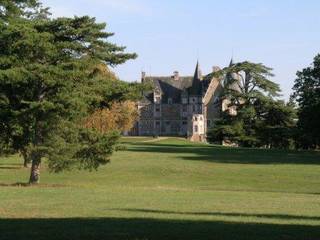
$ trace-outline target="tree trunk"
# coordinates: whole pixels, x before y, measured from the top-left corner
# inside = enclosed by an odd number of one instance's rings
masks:
[[[29,163],[27,159],[25,157],[24,159],[24,164],[23,164],[25,168],[29,168],[29,164],[27,163]]]
[[[40,171],[41,159],[37,157],[37,158],[32,159],[31,173],[30,175],[29,184],[36,184],[40,183]]]
[[[30,160],[29,158],[26,150],[21,150],[21,154],[23,158],[24,162],[24,164],[23,164],[25,168],[29,168]]]

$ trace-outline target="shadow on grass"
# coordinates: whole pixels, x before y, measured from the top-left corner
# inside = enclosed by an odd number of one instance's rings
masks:
[[[68,185],[60,184],[31,184],[22,182],[18,182],[16,183],[0,183],[0,187],[22,187],[39,188],[58,188],[69,187]],[[0,239],[1,240],[1,237]]]
[[[22,167],[10,166],[0,166],[0,170],[14,170],[21,169],[24,167],[20,166]]]
[[[144,209],[129,208],[125,209],[112,209],[110,210],[129,212],[148,213],[163,214],[184,215],[188,215],[209,216],[214,216],[235,217],[248,217],[265,218],[277,220],[309,220],[320,221],[320,216],[300,216],[296,215],[276,214],[259,214],[239,213],[235,213],[213,212],[188,212],[168,211],[164,210]]]
[[[278,240],[315,240],[320,238],[320,229],[318,226],[296,225],[285,225],[229,222],[217,221],[166,220],[139,218],[71,218],[69,219],[0,219],[0,226],[1,240],[40,239],[44,239],[48,240],[55,239],[63,240],[66,239],[70,240],[74,239],[81,240],[105,239],[116,240],[158,240],[162,239],[167,240],[173,239],[196,240],[208,239],[223,240],[265,240],[269,239]]]
[[[127,150],[134,152],[150,152],[159,153],[180,154],[178,157],[185,160],[204,161],[223,163],[253,164],[320,164],[320,152],[302,151],[271,150],[265,149],[236,148],[199,144],[200,145],[184,144],[172,144],[150,143],[141,144],[140,142],[135,144],[130,144]]]

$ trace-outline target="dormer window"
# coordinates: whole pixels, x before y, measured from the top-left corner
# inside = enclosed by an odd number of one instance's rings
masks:
[[[182,110],[184,113],[187,112],[187,105],[183,105],[182,108]]]
[[[173,100],[172,102],[172,98],[168,98],[168,104],[172,104]]]

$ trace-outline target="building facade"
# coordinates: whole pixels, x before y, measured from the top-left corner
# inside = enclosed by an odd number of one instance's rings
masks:
[[[198,62],[193,76],[180,76],[178,72],[174,72],[172,76],[165,77],[161,76],[147,76],[145,72],[142,72],[141,82],[150,83],[153,87],[152,91],[145,92],[143,100],[139,101],[138,106],[140,116],[139,120],[129,134],[139,136],[178,136],[185,137],[193,141],[205,141],[207,131],[221,115],[221,112],[227,110],[227,104],[221,97],[221,93],[223,88],[220,80],[213,76],[213,72],[218,71],[219,67],[213,67],[212,72],[202,77]]]

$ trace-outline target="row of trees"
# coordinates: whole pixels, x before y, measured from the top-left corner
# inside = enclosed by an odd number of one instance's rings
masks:
[[[134,83],[130,84],[120,81],[109,70],[108,66],[115,66],[137,57],[134,53],[125,53],[125,47],[118,46],[108,41],[113,34],[105,31],[106,24],[96,23],[95,19],[87,16],[70,18],[51,18],[48,9],[43,7],[38,0],[1,0],[0,5],[0,141],[1,152],[20,152],[24,157],[26,163],[31,162],[30,184],[38,183],[40,178],[40,166],[43,159],[47,158],[49,170],[57,172],[74,168],[91,170],[96,169],[99,165],[107,163],[111,154],[115,150],[120,130],[128,128],[126,119],[136,117],[136,113],[132,110],[132,102],[140,97],[142,86]],[[115,118],[109,128],[102,131],[98,123],[94,120],[103,113],[107,119],[111,116]],[[131,109],[126,116],[120,113]]]
[[[250,147],[289,148],[293,148],[314,149],[320,147],[320,127],[318,123],[320,115],[320,55],[318,55],[311,66],[298,72],[294,87],[294,91],[288,104],[278,99],[280,95],[280,90],[279,85],[271,81],[272,73],[272,69],[260,64],[245,62],[235,64],[231,63],[230,66],[216,73],[216,77],[223,79],[222,83],[224,87],[222,98],[228,101],[228,109],[236,110],[237,114],[230,114],[230,110],[222,113],[222,118],[216,122],[213,128],[209,130],[208,135],[209,141],[214,142],[219,142],[223,141],[232,143],[236,143],[241,146]]]

